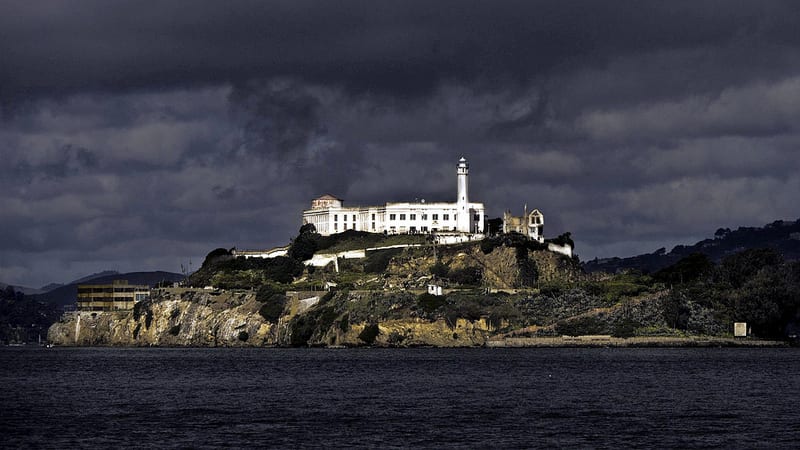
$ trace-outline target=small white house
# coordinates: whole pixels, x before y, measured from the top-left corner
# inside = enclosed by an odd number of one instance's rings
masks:
[[[434,284],[428,284],[427,289],[428,294],[431,294],[437,296],[442,296],[443,294],[442,286]]]

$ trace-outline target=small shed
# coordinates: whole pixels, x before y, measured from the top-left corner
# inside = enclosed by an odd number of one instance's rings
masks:
[[[734,337],[746,337],[747,335],[747,323],[745,322],[735,322],[734,325]]]

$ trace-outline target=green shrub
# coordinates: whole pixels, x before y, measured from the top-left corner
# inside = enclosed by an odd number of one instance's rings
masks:
[[[575,247],[574,242],[571,237],[571,232],[566,232],[553,239],[548,239],[547,242],[551,242],[556,245],[562,246],[567,245],[574,248]]]
[[[400,345],[405,340],[405,336],[396,331],[392,331],[387,338],[387,343],[391,345]]]
[[[522,315],[519,310],[512,305],[507,303],[505,303],[492,307],[490,310],[488,319],[490,324],[496,329],[499,329],[503,321],[505,321],[513,324],[521,319]]]
[[[578,335],[588,335],[603,334],[607,332],[606,324],[602,321],[595,317],[583,317],[558,323],[555,328],[557,333],[563,335],[577,336]]]
[[[418,306],[423,309],[426,313],[432,313],[447,303],[444,296],[438,296],[428,293],[423,293],[418,296],[417,301]]]
[[[375,341],[380,332],[379,328],[377,324],[372,324],[366,326],[359,335],[358,338],[362,341],[368,345],[372,345]]]
[[[447,277],[449,270],[448,266],[440,262],[436,262],[435,264],[430,267],[430,273],[434,276],[441,278]]]
[[[301,315],[295,317],[292,322],[291,330],[290,345],[296,347],[307,346],[309,341],[313,335],[316,323],[313,319],[307,315]]]
[[[477,267],[465,267],[460,269],[452,269],[448,271],[447,278],[451,281],[462,285],[477,286],[481,285],[482,274],[481,269]]]
[[[223,248],[217,248],[208,253],[201,267],[207,267],[221,260],[227,259],[231,256],[231,252],[227,249]]]
[[[318,304],[315,308],[308,311],[307,313],[296,316],[290,324],[291,334],[290,342],[293,347],[306,346],[316,332],[323,332],[329,330],[333,325],[337,319],[338,315],[333,305],[324,305]]]
[[[483,254],[487,254],[491,253],[495,248],[501,245],[501,242],[499,238],[484,238],[480,243],[480,248]]]
[[[364,272],[369,273],[381,273],[386,270],[392,258],[402,252],[402,248],[379,250],[367,252],[364,267]]]
[[[274,293],[268,298],[266,300],[260,308],[259,313],[264,319],[272,323],[277,323],[282,315],[285,308],[286,298],[284,294]]]
[[[612,332],[612,336],[617,337],[626,338],[634,336],[637,328],[639,328],[641,324],[629,318],[625,318],[615,323]]]

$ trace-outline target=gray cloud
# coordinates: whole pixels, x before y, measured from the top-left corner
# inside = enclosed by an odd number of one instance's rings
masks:
[[[595,2],[401,2],[173,2],[148,5],[126,1],[81,3],[0,1],[0,145],[3,167],[0,183],[0,282],[36,285],[65,280],[103,269],[174,269],[218,246],[265,247],[286,243],[300,225],[299,213],[317,194],[332,193],[353,204],[417,199],[451,200],[455,192],[454,163],[462,155],[470,159],[472,197],[487,204],[491,217],[529,205],[545,212],[548,236],[572,230],[582,257],[625,255],[703,238],[721,226],[756,225],[800,216],[797,206],[800,84],[800,43],[796,31],[800,10],[793,2],[635,2],[607,5]]]

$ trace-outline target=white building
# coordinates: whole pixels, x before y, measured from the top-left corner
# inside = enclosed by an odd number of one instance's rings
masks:
[[[381,206],[360,206],[344,207],[341,199],[328,195],[312,200],[311,209],[303,211],[303,224],[312,223],[320,235],[328,235],[350,230],[392,234],[401,233],[419,233],[442,232],[480,234],[484,232],[485,209],[483,203],[470,203],[468,192],[468,181],[469,167],[467,161],[462,156],[457,166],[457,200],[453,203],[420,201],[416,202],[387,203]]]

